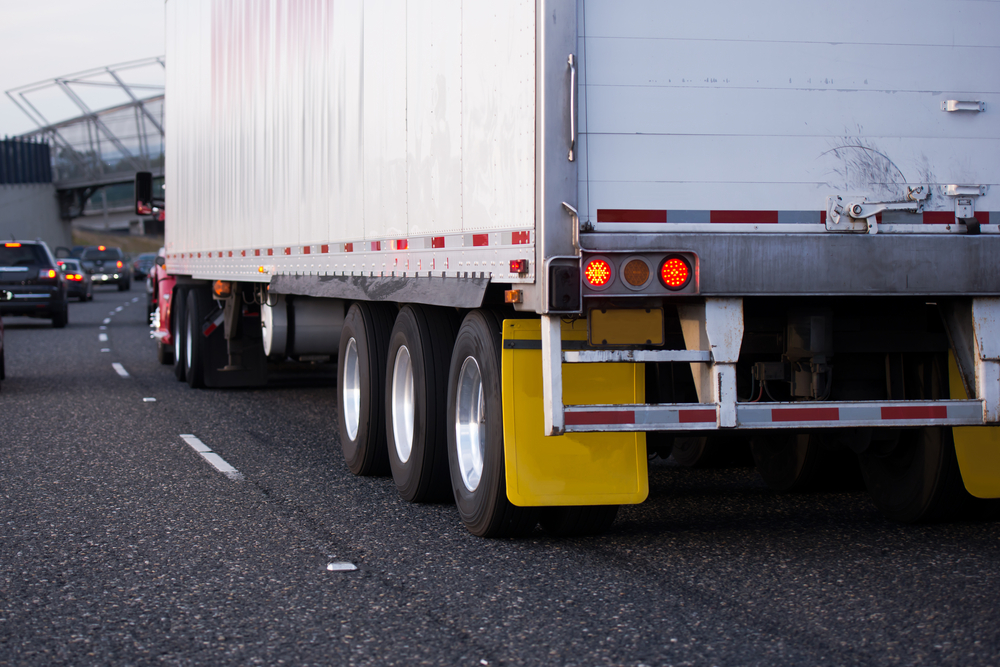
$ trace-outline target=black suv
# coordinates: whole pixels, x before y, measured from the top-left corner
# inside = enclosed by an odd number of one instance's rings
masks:
[[[87,247],[79,258],[84,269],[90,275],[94,285],[113,283],[117,284],[119,292],[130,290],[131,276],[129,268],[125,263],[125,258],[120,248],[100,245]]]
[[[11,292],[13,296],[11,300],[0,303],[0,314],[10,314],[34,317],[51,318],[54,327],[61,328],[68,323],[67,287],[55,260],[45,243],[40,241],[13,241],[0,244],[0,289]]]

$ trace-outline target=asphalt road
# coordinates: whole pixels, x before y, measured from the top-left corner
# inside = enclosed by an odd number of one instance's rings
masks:
[[[1000,660],[1000,523],[976,522],[912,527],[890,524],[878,516],[862,491],[782,496],[769,492],[751,468],[696,471],[654,461],[648,502],[623,509],[610,533],[599,538],[555,539],[540,531],[526,540],[482,540],[466,532],[451,505],[410,505],[400,500],[390,479],[353,478],[345,466],[335,435],[335,391],[330,373],[284,372],[263,390],[191,390],[157,362],[147,329],[141,284],[128,293],[96,289],[93,303],[71,304],[69,327],[54,331],[46,320],[6,317],[7,375],[0,392],[0,665],[260,664],[499,665],[790,665],[915,664],[996,665]],[[179,436],[192,434],[236,470],[223,475]],[[356,564],[355,571],[329,571],[329,564]]]

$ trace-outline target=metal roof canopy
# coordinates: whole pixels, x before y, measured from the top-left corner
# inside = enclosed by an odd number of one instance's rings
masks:
[[[53,179],[57,190],[76,191],[80,212],[87,198],[101,186],[133,181],[136,171],[150,171],[156,176],[163,176],[164,131],[163,120],[164,85],[160,83],[127,83],[128,72],[144,68],[165,69],[165,57],[159,56],[84,71],[8,90],[5,94],[38,126],[37,130],[23,134],[22,138],[43,138],[52,145]],[[52,122],[52,111],[36,99],[57,91],[63,94],[56,102],[71,102],[71,108],[83,113]],[[105,98],[118,97],[123,102],[94,111],[84,99],[87,88]]]

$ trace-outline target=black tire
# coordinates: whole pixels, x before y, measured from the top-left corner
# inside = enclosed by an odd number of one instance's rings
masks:
[[[167,365],[172,364],[174,360],[172,347],[164,344],[162,341],[157,341],[157,360],[162,365]]]
[[[406,305],[399,311],[390,335],[386,363],[385,393],[387,450],[393,479],[401,496],[409,502],[440,502],[453,499],[449,476],[447,437],[447,411],[448,377],[457,324],[453,311],[416,305]],[[408,365],[412,373],[412,432],[407,439],[402,411],[397,409],[402,400],[394,400],[394,392],[404,391],[394,380],[398,364],[401,376]],[[397,421],[401,432],[397,433]]]
[[[776,491],[807,491],[816,489],[823,475],[824,451],[817,434],[786,431],[765,431],[754,435],[751,440],[751,449],[757,470],[769,488]]]
[[[186,311],[187,290],[182,288],[176,288],[171,297],[170,313],[173,344],[173,370],[177,381],[186,381],[185,349]]]
[[[53,328],[64,328],[68,322],[68,303],[63,302],[62,306],[55,311],[52,316],[52,324]]]
[[[449,374],[447,407],[449,468],[453,492],[461,519],[468,530],[479,537],[510,537],[527,535],[533,530],[539,519],[540,509],[533,507],[516,507],[507,499],[505,478],[501,373],[501,323],[495,313],[476,309],[466,316],[456,337]],[[458,404],[461,380],[467,362],[475,362],[476,367],[468,366],[468,378],[477,372],[481,383],[481,397],[468,403],[478,403],[472,410],[480,413],[477,418],[480,435],[478,441],[482,449],[482,467],[478,482],[466,483],[459,462],[457,425],[459,416]],[[476,382],[468,381],[469,388]]]
[[[395,316],[395,307],[382,303],[356,302],[348,309],[341,335],[338,360],[338,423],[341,446],[347,465],[353,474],[361,476],[383,476],[391,473],[386,443],[384,399],[385,395],[384,386],[389,338]],[[349,377],[355,377],[359,388],[357,404],[349,410],[346,402],[349,397],[345,391],[345,375],[348,371],[348,364],[352,364]]]
[[[188,291],[185,320],[186,326],[184,337],[185,364],[186,370],[185,378],[189,386],[193,388],[201,388],[205,386],[204,378],[205,374],[204,366],[206,341],[201,332],[203,320],[208,310],[208,303],[209,298],[204,289],[194,288]]]
[[[607,505],[605,506],[572,506],[543,508],[540,517],[540,523],[543,529],[556,536],[567,537],[598,535],[603,533],[610,529],[618,513],[619,505]]]
[[[875,442],[863,453],[858,456],[867,489],[875,505],[886,518],[905,523],[932,522],[955,518],[975,504],[971,495],[965,490],[956,458],[951,427],[926,427],[919,429],[900,431],[898,439],[886,442]]]

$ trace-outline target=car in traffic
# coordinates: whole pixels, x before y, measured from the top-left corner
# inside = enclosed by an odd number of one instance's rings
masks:
[[[132,276],[134,280],[145,280],[149,274],[153,266],[155,265],[156,253],[141,253],[136,259],[131,262]]]
[[[0,289],[11,292],[11,299],[0,302],[0,313],[52,319],[53,328],[64,328],[68,321],[68,304],[66,283],[54,257],[45,242],[39,241],[9,241],[0,246]]]
[[[125,262],[125,257],[120,248],[101,245],[87,247],[83,252],[80,258],[83,268],[90,276],[94,285],[116,284],[119,291],[128,291],[131,286],[131,273]]]
[[[81,302],[92,300],[93,296],[92,289],[92,280],[90,275],[82,267],[81,263],[78,259],[66,258],[57,261],[67,286],[67,297],[77,297]]]
[[[0,318],[0,380],[5,379],[5,355],[3,321],[1,316]],[[7,302],[13,298],[13,294],[8,290],[0,290],[0,303]]]

